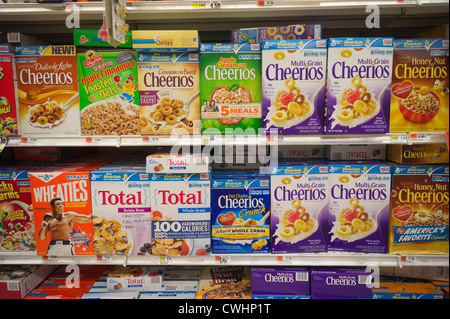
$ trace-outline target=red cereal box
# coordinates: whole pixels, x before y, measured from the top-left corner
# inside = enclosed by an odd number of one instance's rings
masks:
[[[40,172],[30,173],[30,178],[36,230],[36,247],[37,255],[48,256],[94,255],[92,217],[90,189],[90,172],[86,170],[57,170],[50,172]]]
[[[6,44],[1,44],[0,47],[0,116],[0,135],[5,136],[15,136],[19,135],[17,120],[17,110],[18,104],[16,92],[17,91],[16,84],[14,80],[14,63],[10,45]]]

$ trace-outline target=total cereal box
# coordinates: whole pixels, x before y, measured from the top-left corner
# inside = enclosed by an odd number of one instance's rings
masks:
[[[329,181],[330,189],[329,200],[330,218],[329,231],[330,239],[328,249],[334,251],[369,253],[387,253],[388,247],[389,211],[391,184],[391,166],[386,164],[371,162],[329,162]]]
[[[92,201],[93,224],[94,234],[94,245],[95,253],[99,255],[105,255],[109,254],[118,255],[142,255],[151,254],[151,220],[150,197],[150,175],[143,170],[120,170],[116,171],[112,170],[97,170],[91,172],[90,176]]]
[[[400,254],[443,254],[448,255],[449,251],[449,166],[393,166],[390,225],[389,238],[389,252]]]
[[[204,173],[191,174],[185,173],[161,174],[152,174],[150,180],[150,203],[152,218],[151,224],[152,244],[151,250],[153,255],[160,256],[172,256],[205,255],[211,253],[211,171]]]
[[[329,38],[328,53],[327,108],[325,122],[326,134],[376,134],[389,132],[390,108],[390,97],[392,69],[393,47],[393,38]]]
[[[449,130],[449,39],[394,39],[394,53],[392,79],[390,125],[390,132],[444,132]]]
[[[262,110],[263,132],[269,133],[274,131],[279,134],[323,134],[323,129],[327,59],[327,40],[287,40],[283,41],[263,41],[262,46]]]
[[[15,136],[19,135],[18,116],[18,109],[19,107],[17,93],[17,82],[15,79],[15,64],[10,45],[8,44],[0,44],[0,85],[2,88],[0,95],[0,135],[5,136]]]
[[[328,185],[328,165],[324,163],[300,162],[287,162],[271,168],[271,253],[305,253],[326,252],[328,239]]]
[[[83,170],[55,170],[57,171],[37,172],[30,172],[30,177],[36,234],[36,247],[37,255],[42,256],[57,256],[90,255],[94,254],[91,198],[90,179],[90,172]]]
[[[62,46],[21,46],[15,47],[17,80],[22,136],[79,136],[81,132],[79,121],[80,117],[77,68],[75,46],[66,45]]]
[[[142,267],[138,266],[134,267],[130,266],[126,267],[118,266],[108,273],[106,280],[106,286],[109,291],[121,292],[130,291],[158,291],[162,289],[162,280],[164,269],[161,267],[156,266]]]

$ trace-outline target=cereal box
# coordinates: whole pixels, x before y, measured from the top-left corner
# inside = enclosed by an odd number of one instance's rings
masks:
[[[329,200],[330,218],[329,231],[330,239],[328,249],[334,251],[373,253],[386,253],[388,249],[389,211],[391,184],[391,165],[368,162],[349,162],[345,163],[335,162],[329,162],[329,168],[330,202]]]
[[[391,206],[389,248],[389,253],[406,254],[449,254],[449,166],[393,166],[393,175],[391,199]]]
[[[294,295],[310,295],[310,286],[309,271],[307,268],[295,267],[286,267],[288,268],[281,267],[273,268],[251,267],[251,278],[252,294],[256,293],[259,294],[284,294],[288,293]]]
[[[74,39],[74,43],[76,46],[99,47],[107,47],[112,48],[111,44],[105,38],[101,38],[99,29],[82,29],[74,28],[73,31]],[[125,43],[116,42],[116,48],[132,48],[132,31],[127,31],[125,39]]]
[[[159,174],[174,173],[178,174],[181,173],[208,173],[210,169],[210,157],[202,154],[171,154],[168,152],[158,152],[148,155],[146,158],[146,171],[149,173],[155,173]]]
[[[164,270],[163,267],[154,266],[146,267],[133,267],[131,266],[127,267],[117,266],[115,269],[108,273],[106,281],[107,290],[112,291],[120,292],[129,291],[153,291],[162,289],[162,279]]]
[[[11,49],[10,44],[0,44],[0,85],[2,88],[0,95],[0,135],[5,136],[15,136],[19,135],[18,119],[17,119],[19,103],[16,93],[17,91],[17,81],[15,81],[15,66]]]
[[[449,164],[449,151],[446,144],[414,144],[410,145],[404,144],[391,144],[387,146],[387,156],[389,160],[401,164]]]
[[[65,46],[23,46],[15,47],[16,65],[20,114],[22,135],[29,136],[80,136],[79,116],[80,118],[77,70],[75,46]]]
[[[390,123],[390,132],[442,132],[449,131],[449,39],[408,39],[404,40],[396,39],[394,43],[394,53],[392,79]]]
[[[212,182],[212,245],[214,254],[245,253],[269,253],[270,239],[270,175],[261,175],[257,172],[233,170],[214,171]]]
[[[152,254],[159,256],[172,256],[205,255],[211,253],[211,170],[207,173],[189,174],[188,173],[170,174],[152,174],[150,182],[150,205],[152,213],[151,231],[152,235]]]
[[[195,299],[252,299],[251,284],[250,271],[249,267],[233,266],[227,266],[225,267],[203,267],[202,276]]]
[[[372,299],[444,299],[444,294],[440,291],[435,289],[434,285],[431,283],[409,283],[403,282],[399,283],[395,282],[383,282],[379,283],[374,283],[372,295]]]
[[[328,237],[328,165],[324,163],[308,163],[295,162],[291,163],[281,163],[276,167],[271,167],[271,253],[303,253],[326,252]]]
[[[159,52],[196,52],[199,48],[199,36],[197,30],[132,30],[132,39],[133,49],[138,51]]]
[[[289,159],[299,158],[306,159],[320,159],[324,158],[325,145],[278,145],[278,158]],[[271,156],[275,156],[272,153]]]
[[[188,134],[200,134],[201,125],[200,120],[200,103],[199,96],[200,92],[199,81],[199,53],[138,53],[139,100],[140,110],[140,126],[142,135],[169,135],[173,133],[179,135]]]
[[[94,255],[92,216],[91,196],[89,171],[61,170],[62,171],[42,172],[30,172],[30,177],[34,217],[36,232],[36,247],[37,255],[42,256],[60,256],[83,255]]]
[[[251,44],[205,43],[200,45],[200,84],[201,90],[200,95],[202,130],[202,134],[240,134],[253,135],[258,134],[261,124],[261,55],[260,44]]]
[[[150,199],[150,180],[149,175],[144,171],[121,170],[115,171],[96,170],[91,172],[90,176],[91,180],[92,207],[94,235],[94,245],[95,253],[101,255],[109,254],[122,255],[144,255],[151,254],[151,222]]]
[[[236,29],[231,30],[231,42],[236,43],[255,43],[262,42],[266,40],[282,40],[305,39],[320,39],[321,37],[322,26],[319,24],[299,24],[295,25],[279,26],[254,28]]]
[[[77,56],[79,77],[81,120],[81,129],[82,135],[140,135],[139,120],[139,106],[137,64],[137,53],[132,51],[96,51],[91,49],[83,53],[78,53]]]
[[[363,160],[386,160],[386,145],[380,144],[381,145],[363,144],[339,144],[335,145],[325,145],[325,158],[333,161],[350,160],[362,161]]]
[[[328,41],[328,65],[327,98],[325,124],[326,134],[373,134],[389,132],[390,108],[390,91],[392,71],[393,38],[333,38]]]
[[[30,178],[29,177],[30,170],[14,170],[5,170],[0,172],[0,254],[7,252],[36,254],[35,225],[34,226],[33,208],[31,196]]]
[[[263,92],[262,103],[262,110],[263,132],[274,131],[279,134],[285,135],[290,134],[323,134],[323,129],[327,59],[327,40],[287,40],[283,41],[263,41],[262,46],[262,88]]]

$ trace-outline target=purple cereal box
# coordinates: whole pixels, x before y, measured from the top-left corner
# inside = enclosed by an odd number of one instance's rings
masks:
[[[393,38],[333,38],[328,40],[328,61],[327,100],[325,122],[326,134],[377,134],[389,132],[391,83],[393,54]]]
[[[371,298],[372,294],[371,272],[364,269],[358,268],[312,268],[310,273],[311,279],[311,295],[314,296],[328,297],[351,298]]]
[[[292,267],[284,268],[262,268],[256,267],[251,269],[251,281],[252,293],[259,294],[285,294],[288,292],[292,295],[310,295],[309,280],[309,270],[305,268],[296,268]]]
[[[306,39],[321,39],[322,28],[321,24],[299,24],[295,25],[279,26],[255,28],[233,29],[231,32],[231,43],[259,43],[266,40],[283,40]]]

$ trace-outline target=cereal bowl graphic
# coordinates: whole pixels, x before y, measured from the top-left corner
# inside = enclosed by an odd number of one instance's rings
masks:
[[[46,101],[29,107],[29,112],[25,115],[25,119],[31,126],[41,128],[51,128],[60,124],[65,121],[67,114],[67,110],[70,105],[78,96],[78,94],[76,94],[65,104],[61,102],[61,103],[49,99]]]
[[[95,254],[106,255],[110,254],[117,255],[130,255],[133,249],[134,240],[133,235],[128,232],[123,228],[122,224],[113,214],[98,212],[97,215],[93,217],[94,243]]]
[[[425,123],[431,121],[439,112],[441,103],[440,99],[436,93],[432,92],[429,88],[425,87],[419,88],[416,87],[410,92],[406,98],[398,97],[398,104],[400,112],[404,118],[412,122],[417,123]]]
[[[219,87],[215,88],[211,94],[210,101],[220,104],[238,104],[251,103],[251,95],[247,89],[237,84],[230,87]],[[221,124],[226,125],[234,125],[238,124],[242,121],[243,117],[227,117],[225,118],[219,118],[218,120]]]

